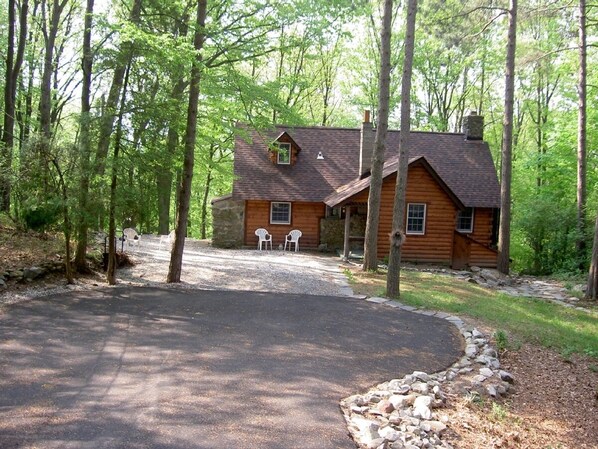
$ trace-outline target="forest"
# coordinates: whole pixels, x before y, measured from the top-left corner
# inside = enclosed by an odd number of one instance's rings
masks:
[[[359,127],[363,110],[378,111],[380,59],[380,32],[384,1],[371,0],[0,0],[0,51],[4,65],[0,77],[3,94],[0,151],[0,211],[23,229],[64,231],[68,258],[74,257],[75,269],[84,270],[89,231],[134,227],[141,233],[166,234],[176,227],[188,236],[203,239],[211,237],[210,200],[232,190],[233,145],[239,122],[263,130],[275,124]],[[493,1],[427,0],[418,5],[413,54],[411,101],[411,130],[460,132],[463,117],[473,110],[485,117],[484,139],[488,141],[500,174],[505,102],[505,61],[509,40],[508,11],[517,10],[512,131],[512,162],[510,236],[511,270],[538,275],[588,275],[598,207],[598,72],[598,5],[560,0]],[[393,2],[390,72],[389,128],[400,128],[401,72],[403,66],[407,2]]]

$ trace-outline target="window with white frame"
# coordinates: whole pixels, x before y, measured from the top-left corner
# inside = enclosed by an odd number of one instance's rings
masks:
[[[408,234],[423,235],[425,232],[426,204],[420,203],[408,203],[407,214],[406,233]]]
[[[270,224],[291,224],[291,202],[271,202],[270,219]]]
[[[277,143],[277,163],[280,164],[284,165],[288,165],[290,164],[291,154],[291,144],[289,143]]]
[[[459,210],[457,217],[456,230],[463,233],[469,233],[473,232],[474,214],[474,209],[470,207],[460,211]]]

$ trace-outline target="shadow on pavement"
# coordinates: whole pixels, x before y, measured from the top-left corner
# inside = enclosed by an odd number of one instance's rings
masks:
[[[447,367],[461,355],[461,337],[447,321],[351,299],[249,292],[195,291],[121,287],[110,289],[51,297],[10,307],[0,318],[0,447],[89,448],[268,448],[354,448],[338,406],[340,398],[415,370],[433,372]]]

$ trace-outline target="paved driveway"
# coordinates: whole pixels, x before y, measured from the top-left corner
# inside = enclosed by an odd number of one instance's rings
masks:
[[[232,291],[179,291],[170,289],[121,287],[90,292],[75,292],[9,306],[0,317],[0,448],[110,448],[303,449],[354,448],[337,403],[341,398],[417,369],[432,372],[450,365],[461,353],[461,340],[455,328],[446,321],[362,301],[340,297]]]

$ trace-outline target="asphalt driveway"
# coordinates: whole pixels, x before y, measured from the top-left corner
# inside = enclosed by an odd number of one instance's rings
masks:
[[[461,356],[461,339],[456,329],[447,321],[349,298],[270,293],[222,291],[180,291],[168,289],[122,287],[55,296],[10,306],[0,316],[0,447],[7,448],[201,448],[220,449],[243,448],[319,448],[354,448],[338,406],[339,399],[417,369],[430,372],[445,368]]]

